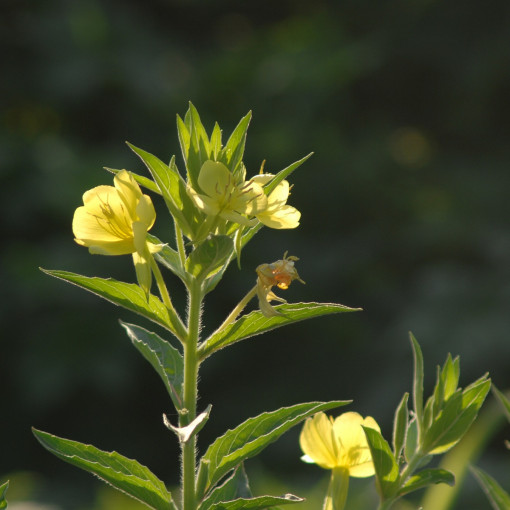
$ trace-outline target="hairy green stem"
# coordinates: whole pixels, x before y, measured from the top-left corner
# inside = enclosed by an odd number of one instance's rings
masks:
[[[181,418],[181,426],[185,426],[195,419],[197,412],[198,374],[199,362],[197,351],[200,330],[201,310],[203,295],[201,284],[195,280],[192,284],[189,291],[188,328],[188,334],[184,348],[184,389],[183,402],[186,413]],[[196,470],[196,438],[194,434],[188,441],[182,444],[182,472],[183,494],[183,510],[196,510],[195,480]]]

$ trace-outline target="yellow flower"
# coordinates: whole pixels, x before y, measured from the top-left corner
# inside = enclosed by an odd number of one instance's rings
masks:
[[[371,416],[364,418],[356,412],[348,412],[341,415],[334,420],[321,412],[306,420],[300,436],[300,446],[305,454],[303,461],[315,463],[321,467],[328,469],[335,469],[340,468],[348,471],[349,476],[361,478],[374,475],[375,471],[369,447],[362,426],[372,428],[380,432],[380,428]]]
[[[285,252],[283,259],[269,264],[262,264],[255,268],[258,276],[256,289],[259,302],[259,308],[266,317],[281,315],[270,305],[270,301],[275,300],[286,303],[285,299],[279,297],[272,292],[272,287],[276,285],[281,289],[287,289],[292,281],[296,279],[302,283],[304,283],[299,276],[294,264],[298,258],[294,256],[287,257]]]
[[[267,207],[267,199],[261,185],[251,181],[236,181],[233,175],[223,163],[209,160],[202,165],[198,178],[198,184],[204,193],[200,193],[189,187],[189,192],[197,207],[210,216],[218,216],[226,220],[243,225],[251,225],[254,223],[246,217],[254,215]]]
[[[290,191],[290,186],[287,180],[282,180],[271,193],[267,196],[267,207],[255,215],[258,220],[268,227],[278,229],[287,229],[296,228],[299,224],[301,213],[295,208],[286,204]],[[251,181],[262,186],[268,183],[275,176],[271,174],[259,174],[251,179]]]
[[[375,471],[370,451],[362,425],[380,431],[379,426],[372,417],[363,418],[357,412],[348,412],[341,415],[334,420],[321,412],[306,420],[300,436],[300,445],[305,455],[301,458],[306,462],[315,463],[324,468],[331,470],[331,476],[323,506],[323,510],[343,510],[347,499],[350,476],[362,478],[374,475]]]
[[[159,251],[160,247],[146,241],[147,233],[153,225],[155,220],[155,211],[150,197],[142,193],[139,186],[129,172],[123,170],[114,177],[114,186],[99,186],[87,191],[83,196],[84,205],[76,209],[73,219],[72,227],[76,243],[88,247],[91,254],[114,255],[132,254],[138,281],[143,290],[148,294],[150,287],[152,273],[150,266],[151,253]]]

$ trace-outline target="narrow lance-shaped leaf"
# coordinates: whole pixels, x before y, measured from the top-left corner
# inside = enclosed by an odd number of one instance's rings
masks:
[[[279,505],[297,503],[304,501],[303,499],[291,494],[286,494],[280,497],[272,496],[263,496],[247,499],[241,498],[231,501],[222,502],[215,504],[210,507],[210,510],[263,510]]]
[[[203,499],[199,506],[199,510],[209,510],[212,505],[220,502],[231,501],[239,498],[250,499],[252,496],[247,476],[243,464],[240,464],[226,480],[211,491],[207,497]],[[197,484],[197,491],[199,488]]]
[[[405,443],[409,422],[408,398],[409,394],[406,392],[396,410],[394,418],[393,435],[393,453],[398,462]]]
[[[276,188],[278,184],[289,176],[293,172],[313,155],[313,153],[309,153],[308,155],[290,165],[276,174],[275,177],[263,188],[267,196]]]
[[[206,461],[208,468],[208,482],[206,489],[213,486],[229,472],[245,460],[256,455],[288,430],[309,416],[321,411],[346,405],[349,401],[335,401],[333,402],[315,402],[300,404],[270,412],[264,413],[256,417],[249,419],[234,429],[228,431],[222,436],[215,440],[213,444],[209,446],[201,462]]]
[[[156,260],[171,271],[183,281],[187,285],[189,282],[189,277],[181,263],[181,260],[178,252],[161,241],[153,235],[147,234],[148,240],[155,244],[162,245],[161,250],[154,255]]]
[[[251,111],[242,118],[232,133],[224,147],[219,154],[218,160],[224,163],[234,175],[237,175],[239,166],[241,164],[244,152],[247,130],[252,116]]]
[[[121,322],[133,344],[144,357],[153,367],[161,378],[177,410],[182,409],[182,389],[184,373],[184,365],[182,356],[171,344],[154,333],[150,332],[145,329],[135,325]]]
[[[163,483],[147,468],[136,461],[125,457],[115,452],[104,452],[91,445],[84,444],[55,436],[39,430],[33,429],[33,433],[42,445],[49,451],[61,459],[69,463],[88,471],[122,492],[138,500],[156,510],[176,510],[170,494]]]
[[[483,403],[487,394],[490,389],[491,381],[484,376],[468,387],[460,394],[453,395],[445,404],[440,414],[424,435],[422,450],[427,453],[436,454],[445,452],[458,442],[469,428],[475,419],[481,406]]]
[[[187,193],[186,188],[186,184],[177,170],[173,158],[170,165],[167,165],[155,156],[129,143],[128,145],[142,161],[146,166],[150,172],[158,186],[170,212],[185,235],[191,238],[193,237],[194,215],[196,213],[194,205]]]
[[[185,117],[189,122],[189,133],[190,137],[187,158],[187,165],[188,181],[194,189],[199,190],[198,181],[199,172],[204,162],[211,158],[210,142],[197,110],[190,101],[188,112]]]
[[[219,124],[215,123],[212,134],[210,139],[211,155],[214,160],[217,161],[220,151],[222,147],[222,134]]]
[[[215,332],[199,346],[199,354],[202,360],[216,351],[234,343],[285,325],[316,317],[338,313],[360,311],[360,308],[350,308],[343,305],[327,303],[291,303],[279,305],[274,308],[282,315],[270,317],[264,316],[261,311],[254,311],[244,315],[223,329]]]
[[[494,510],[508,510],[510,507],[510,495],[500,486],[496,480],[485,472],[478,468],[471,466],[471,470],[475,476],[490,502]]]
[[[171,313],[165,305],[155,296],[150,293],[148,301],[142,289],[138,285],[121,282],[111,278],[105,279],[97,277],[88,277],[69,272],[56,270],[43,270],[45,273],[73,284],[97,295],[117,305],[134,312],[169,330],[178,338],[182,340],[186,337],[186,332],[182,323],[178,316]]]
[[[375,470],[376,480],[378,490],[383,500],[388,499],[394,496],[398,488],[399,468],[396,460],[387,442],[377,430],[362,426],[363,427],[372,456]]]
[[[6,492],[9,486],[9,481],[6,482],[0,486],[0,510],[7,508],[7,505]]]
[[[492,390],[494,394],[500,403],[508,420],[510,421],[510,400],[499,390],[493,384],[492,386]]]
[[[455,476],[449,471],[438,468],[434,468],[432,469],[426,469],[421,471],[410,477],[398,491],[398,496],[402,496],[431,485],[443,483],[453,487],[455,483]]]
[[[178,114],[176,117],[177,121],[177,125],[178,137],[181,149],[181,151],[184,162],[186,166],[188,157],[190,142],[190,135],[188,125],[184,122]]]
[[[140,185],[144,187],[150,191],[159,195],[161,195],[161,191],[155,182],[148,178],[135,173],[129,170],[129,172],[132,176]],[[108,168],[110,167],[104,167],[104,169],[114,174],[117,174],[123,170]]]
[[[419,344],[412,333],[410,333],[410,338],[413,350],[414,366],[413,389],[413,401],[416,418],[416,422],[419,440],[421,439],[423,424],[423,395],[424,373],[424,367],[423,356]]]
[[[191,252],[186,262],[186,270],[201,281],[213,275],[222,269],[231,255],[233,250],[233,242],[230,237],[221,235],[222,236],[212,236],[207,239]]]

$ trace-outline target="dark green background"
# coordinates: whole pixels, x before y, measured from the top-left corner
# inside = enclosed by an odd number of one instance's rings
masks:
[[[203,443],[260,411],[307,400],[355,399],[352,409],[375,417],[390,438],[392,413],[403,392],[410,389],[412,365],[407,331],[412,330],[424,349],[428,385],[448,352],[461,355],[461,385],[488,371],[501,389],[509,385],[510,273],[509,131],[510,95],[510,3],[504,0],[490,2],[417,0],[236,2],[232,1],[4,0],[0,7],[0,38],[2,50],[0,175],[3,234],[0,259],[2,335],[0,361],[1,431],[0,482],[19,470],[31,472],[31,496],[72,510],[92,507],[99,482],[47,454],[30,435],[31,426],[137,458],[170,484],[178,483],[176,440],[162,427],[161,412],[172,412],[162,384],[129,342],[116,320],[139,321],[134,316],[38,272],[38,266],[135,281],[130,257],[94,257],[73,242],[71,219],[85,189],[112,181],[102,166],[144,171],[125,143],[125,139],[167,161],[173,153],[181,166],[174,114],[184,115],[190,99],[198,109],[209,132],[217,119],[227,137],[244,113],[254,111],[244,160],[251,175],[266,158],[266,170],[275,172],[312,151],[316,154],[294,174],[291,201],[303,214],[300,228],[292,231],[262,231],[244,252],[242,272],[232,266],[220,287],[206,302],[205,329],[216,326],[254,282],[256,265],[280,258],[285,250],[301,258],[297,267],[306,285],[294,284],[284,295],[290,301],[330,301],[364,308],[364,312],[315,320],[274,332],[222,351],[202,368],[200,405],[214,404],[211,418],[201,437]],[[300,463],[296,429],[251,466],[298,489],[325,479],[324,471]],[[173,229],[159,203],[155,233],[171,242]],[[170,286],[180,309],[185,306],[181,290],[173,279]]]

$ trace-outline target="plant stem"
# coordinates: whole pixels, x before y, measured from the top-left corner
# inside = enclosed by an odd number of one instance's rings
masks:
[[[196,416],[198,385],[198,376],[199,360],[197,354],[197,347],[199,339],[201,311],[203,291],[200,283],[195,280],[190,287],[189,294],[188,325],[188,335],[184,347],[184,406],[186,413],[181,416],[181,426],[188,425]],[[182,444],[182,472],[183,494],[183,510],[196,510],[195,491],[196,457],[196,438],[194,434],[188,441]]]
[[[183,237],[182,232],[180,228],[177,224],[175,221],[175,224],[176,243],[178,251],[181,268],[185,267],[186,254]]]
[[[152,254],[150,257],[151,268],[156,280],[159,292],[162,300],[169,312],[172,323],[176,331],[176,335],[183,343],[186,337],[186,331],[182,322],[172,303],[170,296],[159,267]]]
[[[256,294],[257,289],[257,285],[255,285],[242,299],[236,306],[216,331],[217,332],[222,330],[236,319],[248,303]]]

